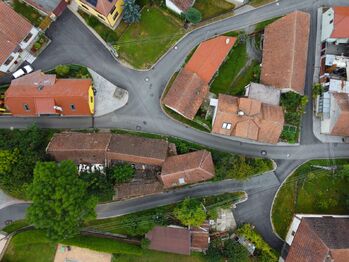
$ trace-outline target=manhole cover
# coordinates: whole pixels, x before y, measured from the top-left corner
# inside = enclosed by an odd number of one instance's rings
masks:
[[[141,126],[137,125],[136,128],[136,130],[141,130]]]

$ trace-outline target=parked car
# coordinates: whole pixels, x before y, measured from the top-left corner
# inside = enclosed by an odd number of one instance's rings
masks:
[[[27,65],[23,67],[17,70],[17,71],[12,74],[13,78],[15,78],[15,79],[27,74],[28,74],[34,71],[34,69],[29,65]]]

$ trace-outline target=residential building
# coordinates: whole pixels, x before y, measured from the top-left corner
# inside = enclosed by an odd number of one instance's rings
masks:
[[[209,91],[209,85],[219,68],[226,58],[237,39],[233,37],[219,36],[203,42],[197,48],[188,62],[180,72],[170,89],[164,98],[163,103],[168,107],[188,119],[193,120],[196,114],[207,95]]]
[[[170,226],[166,227],[162,226],[156,226],[144,236],[151,241],[148,249],[179,254],[186,255],[190,255],[191,251],[195,251],[199,252],[206,251],[210,240],[208,232],[208,229],[200,228],[189,229],[176,226]]]
[[[210,105],[215,107],[213,119],[213,124],[212,133],[230,136],[235,136],[260,142],[268,143],[277,144],[282,131],[284,123],[284,114],[282,108],[280,106],[263,103],[257,100],[243,97],[237,97],[221,94],[220,93],[218,99],[211,99]]]
[[[282,92],[292,91],[303,95],[305,82],[308,48],[310,25],[310,14],[299,11],[295,11],[275,21],[266,27],[264,32],[263,51],[261,75],[261,83],[266,85],[275,87],[281,89]]]
[[[66,8],[68,3],[71,0],[24,0],[25,2],[36,9],[42,14],[49,17],[53,20],[57,20],[55,19],[60,16]]]
[[[173,156],[168,157],[163,164],[161,174],[158,178],[163,182],[165,188],[168,188],[176,186],[181,186],[187,184],[191,184],[211,179],[213,178],[215,173],[213,160],[210,152],[206,150],[197,151],[185,154]]]
[[[256,83],[251,82],[250,84],[245,87],[245,96],[251,99],[259,100],[260,102],[272,105],[276,105],[276,106],[280,104],[280,99],[281,93],[280,89],[274,88],[270,86],[266,86],[262,84]]]
[[[90,116],[94,114],[94,95],[92,87],[92,79],[59,79],[53,74],[45,74],[40,71],[36,71],[32,73],[19,78],[12,81],[5,93],[5,106],[13,116],[30,116],[34,117],[51,115],[56,116]]]
[[[33,26],[24,18],[15,12],[12,8],[2,1],[0,1],[0,71],[3,72],[12,72],[16,70],[22,63],[28,59],[30,62],[33,57],[29,52],[30,49],[34,43],[39,33],[39,30]]]
[[[98,18],[104,24],[113,29],[115,29],[121,20],[124,2],[124,0],[76,0],[77,3],[82,11],[83,11]]]
[[[337,44],[349,43],[349,32],[348,28],[349,20],[349,6],[335,6],[325,9],[324,10],[322,15],[321,32],[321,41],[323,42],[325,41],[331,43]]]
[[[308,215],[296,214],[289,229],[285,242],[281,257],[279,261],[294,262],[316,262],[321,261],[342,262],[349,261],[349,216],[321,215]]]
[[[174,12],[180,15],[180,14],[185,13],[188,9],[194,5],[195,1],[196,0],[166,0],[166,7],[168,8]]]

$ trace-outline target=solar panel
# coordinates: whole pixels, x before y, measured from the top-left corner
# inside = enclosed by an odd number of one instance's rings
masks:
[[[97,3],[98,0],[86,0],[88,3],[96,7]]]

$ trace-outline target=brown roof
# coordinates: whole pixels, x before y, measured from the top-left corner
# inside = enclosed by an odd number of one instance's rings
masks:
[[[67,2],[64,0],[23,0],[26,2],[30,5],[43,12],[50,16],[52,13],[56,15],[57,16],[61,15],[61,14],[65,9],[67,5]]]
[[[108,133],[88,133],[68,132],[63,133],[56,133],[51,140],[46,150],[48,154],[52,156],[56,161],[69,160],[73,160],[76,164],[87,163],[93,164],[98,163],[105,164],[105,153],[110,141],[112,135]]]
[[[172,109],[187,118],[192,120],[195,116],[201,105],[207,95],[209,91],[209,86],[195,73],[193,73],[185,69],[183,69],[179,74],[175,80],[169,91],[163,100],[163,103],[168,107]]]
[[[194,229],[196,230],[191,230],[191,249],[193,250],[200,251],[204,251],[208,249],[209,243],[209,233],[210,232],[199,229]]]
[[[241,98],[220,94],[218,98],[218,105],[216,109],[216,115],[213,124],[212,132],[224,135],[236,136],[268,143],[277,143],[283,128],[284,122],[284,114],[281,106],[279,106],[266,104],[256,100],[247,98]],[[230,127],[222,128],[225,124],[230,125]]]
[[[167,157],[169,144],[167,141],[159,139],[155,139],[139,137],[135,136],[123,135],[113,135],[107,150],[107,156],[108,160],[113,160],[144,164],[155,165],[161,166]]]
[[[269,25],[265,28],[261,77],[261,82],[266,85],[271,85],[283,89],[290,89],[300,94],[304,94],[304,90],[308,48],[308,42],[310,27],[310,15],[304,12],[297,11],[277,20]]]
[[[150,241],[149,249],[161,251],[174,253],[186,255],[190,255],[190,232],[188,229],[182,228],[165,227],[159,226],[155,226],[151,231],[146,234],[146,236]]]
[[[181,185],[179,182],[179,179],[184,179],[184,184],[189,184],[207,180],[213,178],[215,173],[213,160],[210,151],[205,150],[198,151],[180,155],[168,157],[164,163],[162,169],[161,173],[160,178],[163,183],[165,188]]]
[[[118,1],[122,1],[120,0],[96,0],[96,6],[95,6],[91,4],[88,1],[84,0],[80,0],[85,4],[86,4],[94,9],[101,14],[106,17],[110,12],[113,7],[116,3]]]
[[[170,0],[171,2],[177,6],[180,10],[184,12],[188,10],[191,6],[192,7],[195,1],[196,0]]]
[[[331,34],[331,38],[349,38],[349,32],[348,28],[349,22],[349,7],[347,6],[335,6],[334,8],[333,6],[334,12],[334,28]]]
[[[4,63],[10,55],[27,35],[28,35],[30,31],[33,26],[24,18],[18,14],[9,6],[2,1],[0,1],[0,15],[1,19],[0,20],[0,64]]]
[[[34,116],[47,113],[69,115],[91,115],[89,104],[89,91],[92,84],[92,79],[56,79],[56,76],[50,74],[46,75],[40,71],[37,71],[12,81],[10,86],[5,93],[5,105],[13,115],[19,115]],[[53,106],[58,106],[62,108],[62,111],[52,110]],[[23,108],[23,104],[27,104],[31,110],[27,111]],[[71,109],[71,104],[74,104],[75,110]]]
[[[348,261],[349,257],[349,218],[320,217],[320,218],[313,217],[311,218],[303,218],[298,228],[285,261],[288,262],[326,261],[331,261],[330,257],[335,258],[334,262],[341,261]]]
[[[235,37],[219,36],[208,40],[201,43],[185,66],[186,70],[196,73],[204,82],[209,83],[227,56],[232,47],[234,46],[236,39]]]
[[[349,95],[345,93],[332,93],[334,99],[338,106],[338,112],[332,116],[330,117],[334,117],[333,122],[334,120],[334,125],[331,131],[332,136],[333,135],[344,136],[349,136]]]

